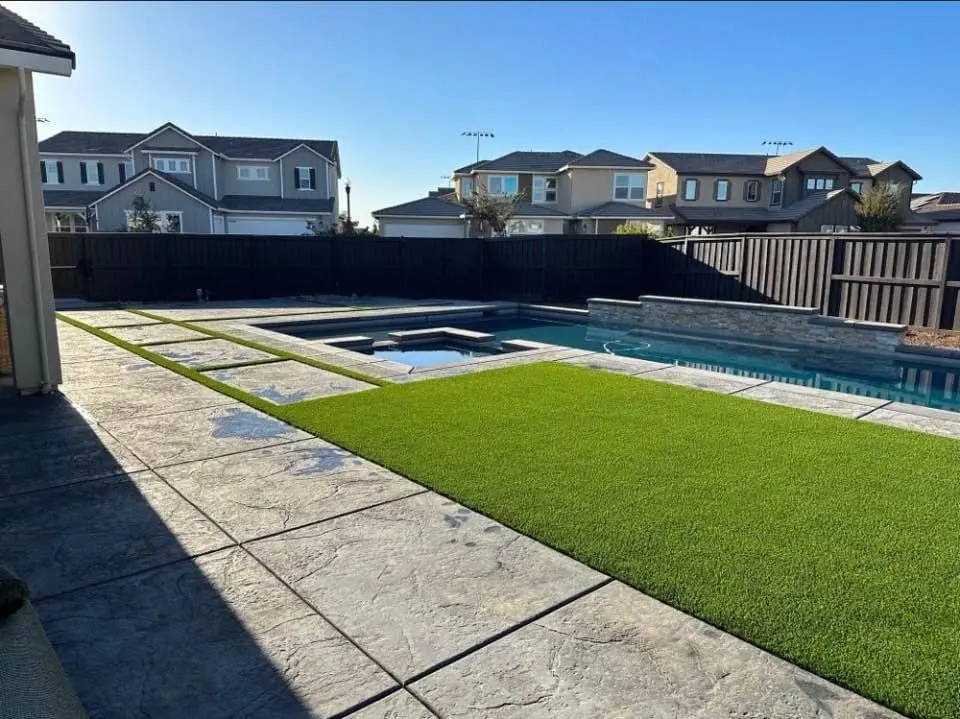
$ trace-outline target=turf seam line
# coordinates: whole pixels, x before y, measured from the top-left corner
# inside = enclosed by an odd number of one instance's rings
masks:
[[[889,405],[894,403],[895,400],[889,400],[883,404],[873,408],[862,414],[857,416],[855,419],[858,420],[862,419],[873,413],[879,409],[883,409]]]
[[[507,628],[496,633],[445,660],[441,661],[414,675],[403,683],[404,688],[439,670],[476,652],[513,633],[522,629],[552,613],[598,590],[615,581],[614,578],[601,572],[596,572],[604,578],[587,588],[572,595],[525,619],[521,620]],[[520,536],[545,547],[543,543],[526,535],[516,532]],[[578,562],[582,567],[588,567],[584,563]]]

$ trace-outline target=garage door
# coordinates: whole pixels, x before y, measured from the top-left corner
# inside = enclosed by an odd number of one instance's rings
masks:
[[[418,224],[391,222],[387,220],[382,220],[382,235],[389,237],[427,237],[462,238],[464,233],[464,222],[457,222],[449,223],[445,222],[423,223]]]
[[[237,218],[227,217],[228,234],[279,235],[302,235],[307,233],[306,217],[241,217]]]

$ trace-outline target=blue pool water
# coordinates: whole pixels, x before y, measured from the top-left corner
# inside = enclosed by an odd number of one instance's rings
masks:
[[[492,352],[441,345],[423,345],[419,344],[414,347],[398,349],[376,349],[371,352],[376,358],[398,362],[419,368],[430,367],[451,363],[467,361],[477,357],[488,356]]]
[[[607,353],[784,382],[956,411],[960,411],[960,367],[905,360],[881,359],[827,351],[800,350],[668,336],[652,333],[627,332],[581,323],[562,323],[539,320],[511,318],[451,323],[461,328],[493,333],[500,339],[524,339]]]

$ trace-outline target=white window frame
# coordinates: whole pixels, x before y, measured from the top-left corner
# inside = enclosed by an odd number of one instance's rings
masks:
[[[808,176],[806,182],[806,189],[809,191],[830,191],[834,189],[835,185],[835,180],[833,177],[823,176]]]
[[[785,185],[784,181],[779,179],[774,179],[771,186],[771,191],[770,206],[782,206],[784,189]]]
[[[171,174],[192,174],[192,164],[190,158],[170,157],[160,157],[152,156],[151,163],[154,169]]]
[[[729,179],[721,178],[716,181],[714,196],[714,200],[718,202],[724,202],[729,201],[730,195],[731,183]],[[722,185],[724,189],[723,197],[720,196],[720,189]]]
[[[460,192],[461,198],[468,198],[474,195],[475,181],[473,177],[462,177],[460,180]]]
[[[300,191],[315,191],[316,187],[311,182],[311,171],[316,169],[312,167],[297,167],[296,172],[298,180],[296,189]],[[304,181],[306,184],[304,187]]]
[[[59,179],[58,164],[57,160],[40,160],[44,165],[46,177],[47,179],[44,185],[60,185],[61,183]]]
[[[822,224],[820,227],[820,233],[834,233],[836,225]]]
[[[519,184],[517,175],[488,175],[486,178],[486,185],[488,194],[493,195],[500,195],[507,196],[517,194]],[[513,191],[503,191],[503,185],[505,181],[509,181],[513,186]],[[497,190],[493,190],[492,185],[494,180],[497,180],[499,186]]]
[[[88,232],[85,216],[81,213],[75,212],[61,212],[51,211],[46,213],[46,223],[49,232],[80,233]]]
[[[244,181],[270,181],[269,166],[265,165],[237,165],[237,179]]]
[[[81,161],[80,165],[86,167],[86,185],[101,186],[102,184],[99,179],[99,161]]]
[[[861,196],[863,189],[863,182],[859,181],[855,181],[850,183],[850,189],[857,194]]]
[[[539,219],[511,219],[507,226],[507,234],[512,236],[515,235],[532,235],[545,233],[545,220]]]
[[[688,178],[683,181],[683,199],[686,201],[696,201],[699,193],[699,180],[692,178]],[[692,193],[688,192],[691,185],[693,189]]]
[[[129,179],[135,175],[134,163],[130,160],[126,160],[121,163],[125,168],[125,181]]]
[[[646,200],[646,173],[615,173],[613,185],[613,200]],[[621,197],[618,196],[618,190],[626,190],[625,196]],[[621,177],[626,179],[626,184],[620,184]],[[639,194],[634,192],[639,189]]]
[[[169,216],[174,215],[178,216],[180,229],[178,233],[183,233],[183,211],[154,210],[150,210],[160,218],[160,228],[156,232],[167,232]],[[133,210],[125,210],[126,226],[130,230],[130,221],[133,214]]]
[[[552,176],[542,175],[537,175],[533,177],[532,190],[532,201],[536,203],[557,203],[557,178]],[[548,199],[550,194],[552,194],[552,199]],[[552,182],[552,188],[548,185]]]

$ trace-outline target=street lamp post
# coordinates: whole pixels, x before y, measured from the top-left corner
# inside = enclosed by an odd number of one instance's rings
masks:
[[[351,217],[351,203],[350,199],[351,191],[351,184],[349,178],[345,182],[345,189],[347,204],[347,222],[350,223],[352,222]]]

